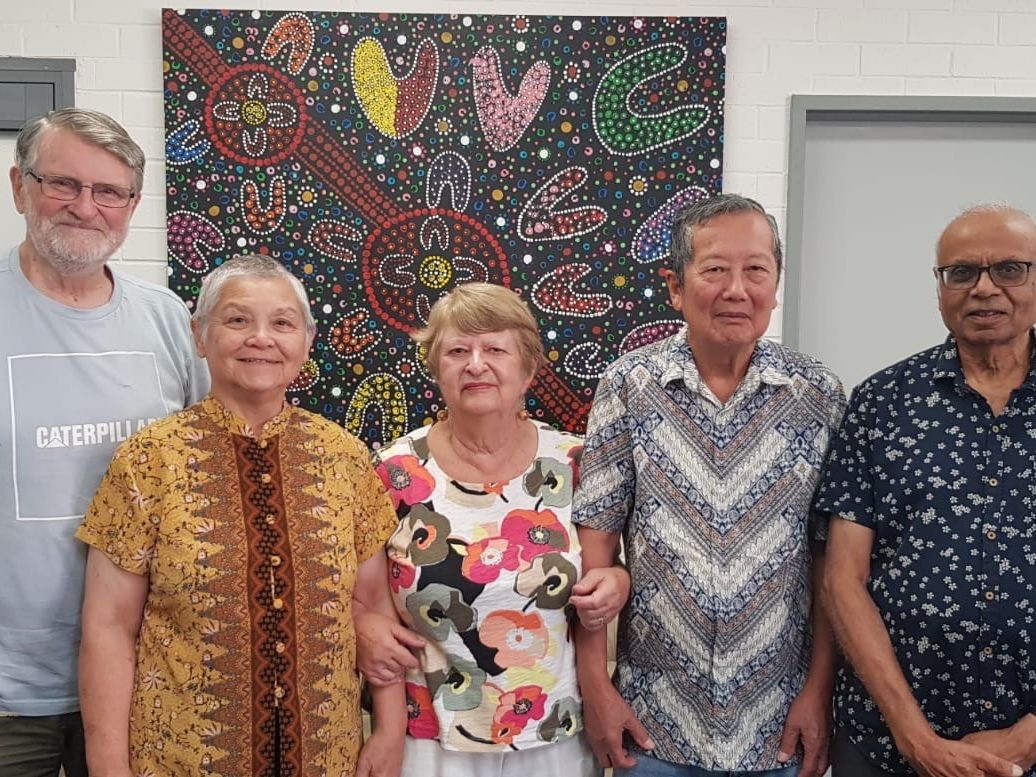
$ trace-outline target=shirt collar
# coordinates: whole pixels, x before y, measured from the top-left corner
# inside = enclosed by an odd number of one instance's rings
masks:
[[[218,425],[232,434],[263,440],[275,437],[284,432],[290,418],[292,407],[286,403],[278,414],[266,422],[263,426],[261,435],[257,436],[247,421],[229,409],[210,393],[201,401],[200,406],[202,412]]]
[[[742,385],[756,389],[761,383],[778,386],[792,384],[791,370],[776,346],[766,339],[759,339],[752,355],[747,373],[742,381]],[[700,393],[706,388],[696,364],[687,339],[687,329],[686,325],[671,337],[666,356],[666,365],[661,377],[662,384],[667,385],[681,380],[689,391]]]
[[[962,385],[966,384],[960,361],[957,341],[953,335],[949,335],[938,352],[932,374],[933,380],[950,380]],[[1030,332],[1030,366],[1028,374],[1022,386],[1029,390],[1036,390],[1036,339]]]

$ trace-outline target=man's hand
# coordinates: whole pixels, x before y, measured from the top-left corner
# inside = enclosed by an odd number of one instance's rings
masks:
[[[412,651],[422,649],[425,645],[424,639],[394,620],[376,612],[356,608],[354,619],[356,635],[357,667],[371,685],[381,687],[403,681],[407,669],[416,669],[420,664]]]
[[[781,763],[786,763],[793,758],[800,745],[803,753],[802,765],[798,777],[819,777],[827,770],[829,762],[829,748],[832,724],[831,719],[831,694],[829,690],[812,688],[807,686],[796,698],[792,704],[785,722],[777,760]]]
[[[1016,764],[1026,771],[1036,765],[1036,717],[1028,713],[1015,724],[1007,728],[974,732],[963,737],[961,741],[981,748],[993,754]]]
[[[1022,767],[982,747],[970,742],[944,739],[932,733],[915,745],[899,748],[903,755],[921,777],[1020,777],[1024,773]]]
[[[587,738],[600,765],[604,768],[632,768],[636,763],[623,746],[623,734],[628,731],[637,745],[646,750],[653,750],[654,743],[629,706],[612,685],[605,684],[590,693],[583,689],[583,713]]]
[[[357,764],[356,777],[399,777],[403,760],[404,738],[402,734],[387,735],[383,732],[376,730],[362,747]]]
[[[603,567],[591,569],[573,586],[569,601],[576,609],[582,626],[590,631],[603,628],[615,618],[627,601],[630,590],[630,577],[625,568],[617,565],[610,567]]]

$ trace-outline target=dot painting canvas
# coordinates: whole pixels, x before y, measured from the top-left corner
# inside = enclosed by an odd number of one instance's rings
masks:
[[[318,329],[310,359],[289,388],[288,401],[333,419],[374,446],[433,419],[443,403],[409,334],[423,326],[433,303],[459,283],[486,281],[510,287],[528,303],[539,325],[548,362],[530,389],[527,407],[532,417],[570,431],[583,432],[598,376],[617,355],[674,333],[682,322],[670,306],[660,271],[668,251],[670,218],[682,206],[721,191],[726,21],[720,17],[587,17],[193,10],[163,10],[163,66],[169,283],[191,307],[204,274],[239,252],[273,255],[306,284]]]

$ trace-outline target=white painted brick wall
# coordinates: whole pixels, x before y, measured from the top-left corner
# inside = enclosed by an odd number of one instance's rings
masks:
[[[997,18],[995,14],[987,13],[918,12],[908,15],[908,34],[907,38],[910,43],[966,43],[991,44],[997,40]]]
[[[788,99],[791,93],[990,95],[1036,97],[1036,0],[652,0],[571,0],[562,9],[569,14],[725,15],[728,19],[728,102],[725,155],[725,189],[758,197],[783,222],[786,194]],[[144,197],[134,219],[134,229],[120,253],[120,266],[160,283],[166,278],[164,240],[163,155],[160,12],[163,0],[0,0],[0,56],[76,57],[78,103],[109,112],[130,128],[149,156]],[[275,9],[336,9],[344,11],[554,13],[560,9],[555,0],[386,0],[221,0],[217,3],[195,2],[191,6]]]

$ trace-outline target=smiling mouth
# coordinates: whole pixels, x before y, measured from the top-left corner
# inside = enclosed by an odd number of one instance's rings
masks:
[[[279,364],[279,362],[271,360],[258,358],[239,358],[238,361],[249,364]]]

